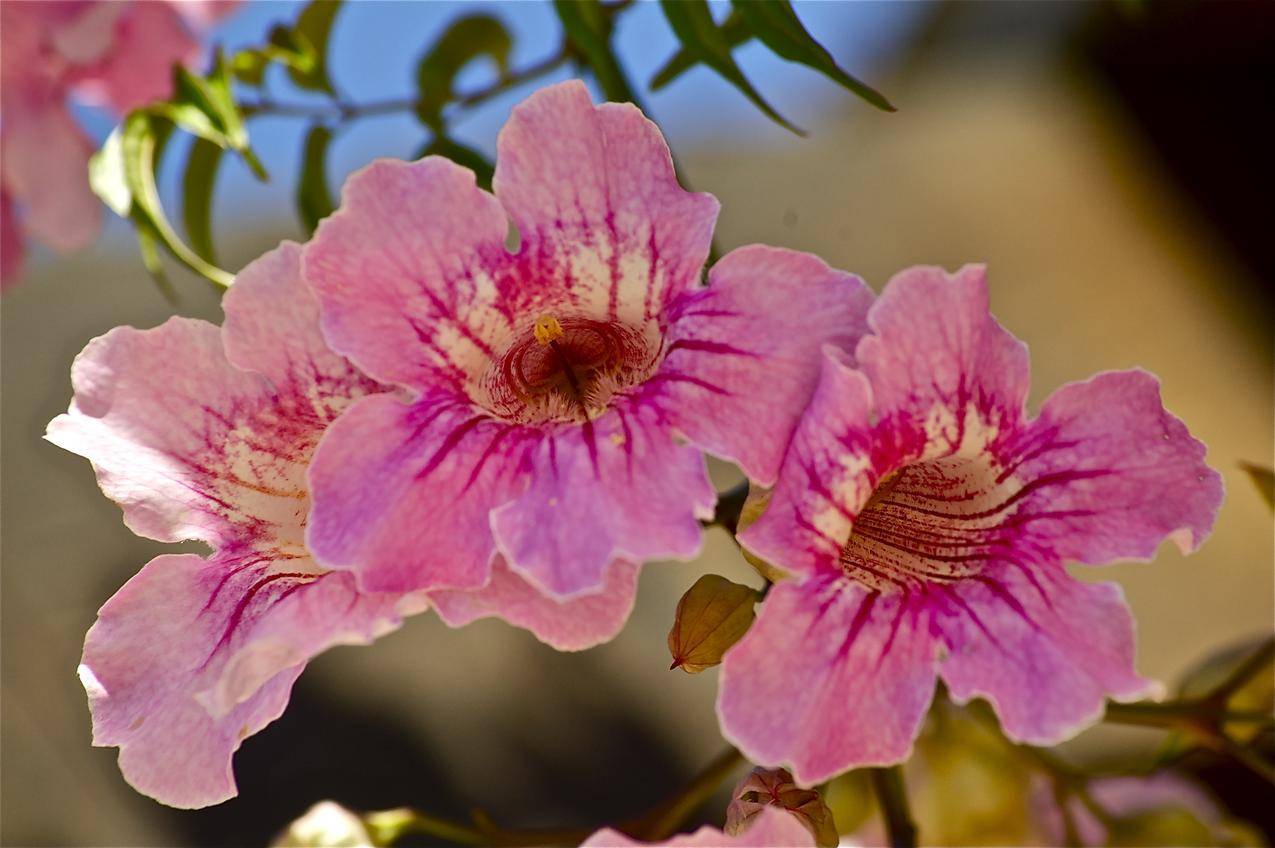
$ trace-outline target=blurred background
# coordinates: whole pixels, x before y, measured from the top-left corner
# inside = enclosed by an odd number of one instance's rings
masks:
[[[994,312],[1032,348],[1034,405],[1060,384],[1103,370],[1141,366],[1161,376],[1165,402],[1209,447],[1209,462],[1226,477],[1228,496],[1212,539],[1190,559],[1166,545],[1154,564],[1115,565],[1083,575],[1122,583],[1139,623],[1140,671],[1170,683],[1214,648],[1270,631],[1275,614],[1275,571],[1271,513],[1237,463],[1272,464],[1273,410],[1272,283],[1275,279],[1271,98],[1275,5],[1234,3],[798,3],[798,14],[844,68],[886,93],[899,112],[879,113],[813,72],[747,44],[735,54],[760,91],[810,136],[800,139],[769,122],[721,79],[699,67],[647,100],[694,189],[713,192],[724,204],[717,236],[723,249],[759,241],[815,252],[880,289],[895,271],[912,264],[989,263]],[[721,530],[709,532],[700,562],[648,566],[633,621],[616,642],[580,655],[558,655],[523,632],[490,620],[453,632],[427,613],[370,648],[338,648],[309,665],[283,718],[247,742],[235,759],[241,797],[203,812],[171,811],[133,792],[119,776],[114,749],[92,749],[87,706],[75,674],[82,638],[98,607],[151,556],[173,549],[134,537],[95,485],[89,464],[40,440],[45,424],[70,401],[69,363],[87,340],[119,324],[155,326],[173,312],[220,321],[215,295],[205,283],[172,269],[180,301],[170,306],[143,271],[128,227],[113,221],[92,248],[69,258],[33,252],[25,277],[0,303],[3,480],[0,588],[0,842],[6,845],[259,845],[320,798],[364,809],[407,804],[462,818],[476,806],[508,826],[592,826],[633,814],[660,799],[721,750],[713,707],[716,673],[670,673],[664,640],[677,598],[705,571],[758,583]],[[559,42],[558,24],[547,4],[359,3],[344,8],[333,35],[332,72],[353,101],[410,95],[416,55],[453,17],[481,8],[501,18],[515,35],[514,67],[542,57]],[[237,162],[226,162],[219,183],[213,223],[225,266],[236,269],[283,238],[300,238],[289,189],[257,183]],[[416,121],[407,116],[364,121],[340,139],[330,161],[333,185],[374,156],[412,156],[426,138]],[[634,79],[645,82],[677,47],[657,7],[640,3],[620,21],[619,50]],[[1077,761],[1148,756],[1164,734],[1105,727],[1088,732],[1064,748]],[[273,117],[251,124],[254,143],[271,172],[293,174],[305,123]],[[247,3],[212,33],[227,48],[259,42],[271,23],[295,18],[297,3]],[[1270,827],[1269,789],[1208,761],[1199,767],[1242,813]],[[458,126],[458,138],[494,156],[494,135],[526,88],[495,100]],[[79,115],[99,139],[111,128],[110,116],[84,109]],[[702,814],[719,823],[724,799]]]

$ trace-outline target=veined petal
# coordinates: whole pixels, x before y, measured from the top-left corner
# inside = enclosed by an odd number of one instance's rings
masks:
[[[813,835],[790,813],[776,808],[769,808],[761,811],[743,831],[733,836],[724,833],[716,828],[704,826],[693,833],[677,835],[664,841],[652,843],[642,842],[612,829],[604,829],[592,834],[580,848],[639,848],[644,845],[659,848],[781,848],[813,848],[816,844]]]
[[[300,277],[301,246],[287,241],[250,263],[240,271],[222,301],[225,316],[222,333],[225,355],[231,364],[246,371],[254,371],[268,377],[276,387],[304,386],[304,392],[317,398],[316,407],[325,408],[333,405],[328,400],[349,397],[351,387],[360,386],[367,392],[387,390],[363,375],[327,345],[320,330],[318,302]]]
[[[788,447],[778,482],[767,507],[758,520],[738,535],[741,543],[761,559],[797,574],[840,571],[839,560],[855,517],[870,495],[879,475],[877,463],[888,468],[901,450],[880,450],[872,438],[869,422],[872,406],[872,390],[864,376],[843,363],[843,355],[831,348],[824,349],[819,383]],[[887,454],[874,459],[873,452]]]
[[[905,594],[878,594],[836,575],[821,574],[801,581],[785,580],[773,585],[751,630],[724,657],[716,706],[723,734],[754,763],[788,767],[799,784],[813,785],[855,766],[892,764],[906,759],[934,692],[937,643],[930,633],[927,610]]]
[[[527,629],[541,641],[560,651],[579,651],[607,642],[620,633],[632,610],[636,596],[638,565],[617,560],[608,567],[601,591],[564,602],[553,599],[514,573],[498,558],[493,565],[490,581],[482,588],[469,591],[443,591],[431,593],[429,598],[440,618],[451,627],[460,627],[482,618],[498,617],[515,626]]]
[[[933,589],[936,622],[949,651],[939,671],[958,703],[984,696],[995,708],[1005,733],[1014,740],[1036,745],[1054,745],[1066,740],[1102,717],[1106,697],[1127,701],[1147,696],[1156,686],[1134,672],[1135,637],[1132,617],[1118,585],[1081,583],[1070,577],[1061,566],[1040,566],[1020,560],[988,569],[978,576]]]
[[[355,570],[362,588],[378,591],[481,587],[487,582],[496,548],[488,514],[511,499],[525,486],[526,458],[538,434],[493,420],[468,405],[437,395],[408,404],[390,395],[375,395],[357,402],[328,429],[308,470],[313,504],[306,540],[317,559],[329,567]]]
[[[1205,445],[1191,436],[1184,423],[1163,408],[1157,378],[1141,370],[1103,373],[1087,381],[1065,385],[1046,401],[1038,418],[1030,424],[1020,439],[1014,476],[1026,481],[1057,481],[1047,487],[1037,487],[1019,511],[1038,517],[1023,524],[1024,539],[1052,550],[1059,559],[1101,564],[1124,559],[1150,560],[1165,538],[1171,538],[1185,554],[1197,549],[1211,531],[1223,498],[1222,476],[1205,464]]]
[[[678,429],[698,446],[717,456],[737,462],[750,478],[761,485],[773,485],[789,438],[818,381],[825,343],[850,353],[866,330],[866,314],[874,296],[859,277],[833,269],[814,255],[754,244],[731,252],[711,268],[709,288],[683,294],[668,312],[671,320],[665,358],[654,380]]]
[[[305,250],[303,274],[320,299],[324,334],[330,345],[376,379],[428,392],[441,385],[456,388],[493,357],[497,336],[508,329],[510,317],[501,311],[496,276],[510,261],[504,245],[509,224],[497,199],[476,187],[474,173],[436,155],[411,164],[379,159],[348,178],[339,210],[323,221]]]
[[[138,534],[164,541],[200,539],[215,545],[299,530],[304,509],[303,461],[318,434],[308,433],[309,443],[296,443],[291,430],[278,431],[289,424],[277,414],[273,388],[265,378],[236,369],[225,360],[218,328],[205,322],[176,317],[149,331],[122,326],[90,342],[76,360],[71,373],[76,395],[68,412],[51,421],[45,438],[92,461],[103,491],[123,507],[126,524]]]
[[[953,275],[932,267],[913,267],[895,275],[869,312],[868,321],[872,333],[860,342],[856,352],[858,364],[872,384],[878,415],[926,433],[931,453],[957,453],[965,439],[989,440],[1018,426],[1025,416],[1024,406],[1029,386],[1029,360],[1026,346],[1005,330],[989,313],[985,268],[970,264]]]
[[[632,104],[593,104],[582,81],[572,80],[539,90],[515,108],[499,136],[494,189],[521,234],[520,256],[538,270],[533,284],[542,300],[567,300],[594,318],[640,324],[658,315],[670,298],[696,285],[707,256],[719,204],[711,195],[689,193],[679,186],[668,148],[658,128]]]
[[[421,599],[358,593],[349,574],[317,574],[302,560],[273,560],[253,554],[235,555],[224,552],[207,561],[195,555],[165,555],[151,561],[103,606],[86,639],[80,672],[93,714],[95,745],[120,747],[120,767],[126,779],[138,790],[172,806],[191,808],[215,804],[236,794],[230,759],[243,740],[279,716],[286,705],[292,684],[309,659],[336,644],[363,644],[399,626],[402,615],[423,609]]]
[[[492,513],[492,528],[509,568],[562,601],[597,591],[607,567],[615,558],[638,562],[659,558],[691,558],[697,554],[702,540],[699,520],[711,517],[716,497],[699,451],[675,444],[671,435],[650,417],[651,411],[636,406],[616,409],[585,426],[548,431],[533,456],[530,484],[524,493]]]

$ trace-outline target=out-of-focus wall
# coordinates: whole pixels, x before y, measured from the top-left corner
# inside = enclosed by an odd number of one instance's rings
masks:
[[[317,660],[304,675],[295,709],[240,752],[244,798],[211,813],[173,813],[131,792],[114,769],[114,751],[90,749],[87,708],[74,673],[80,642],[97,606],[161,546],[133,538],[94,485],[88,464],[39,440],[46,420],[66,408],[70,360],[87,339],[123,322],[151,327],[171,313],[130,255],[99,247],[76,258],[38,264],[1,306],[3,387],[2,694],[4,844],[140,845],[264,839],[264,834],[322,794],[357,803],[360,784],[398,787],[374,800],[463,810],[477,804],[521,824],[586,823],[630,812],[661,796],[660,769],[688,773],[720,748],[713,711],[715,672],[692,677],[668,671],[664,638],[677,597],[706,569],[744,581],[751,576],[724,535],[710,533],[701,562],[648,567],[633,622],[617,642],[581,656],[558,655],[496,621],[451,631],[426,614],[370,649],[341,648]],[[1272,352],[1269,319],[1243,300],[1242,269],[1166,182],[1117,109],[1054,54],[982,44],[926,54],[883,86],[901,111],[881,116],[851,100],[802,140],[761,149],[737,137],[679,152],[692,184],[722,199],[720,242],[727,248],[758,241],[813,251],[881,288],[892,272],[913,263],[989,262],[994,312],[1033,349],[1034,405],[1060,384],[1106,369],[1142,366],[1161,376],[1166,404],[1210,446],[1209,461],[1225,475],[1229,494],[1213,539],[1190,559],[1167,546],[1154,564],[1119,565],[1086,574],[1122,583],[1138,619],[1143,672],[1169,680],[1213,645],[1270,628],[1273,616],[1271,517],[1235,464],[1242,459],[1272,462]],[[216,318],[215,299],[195,281],[182,279],[180,313]],[[244,236],[227,261],[244,262],[271,241]]]

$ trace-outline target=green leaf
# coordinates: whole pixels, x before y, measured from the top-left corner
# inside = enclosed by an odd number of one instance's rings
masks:
[[[248,48],[236,52],[232,57],[229,64],[230,71],[238,79],[247,84],[254,86],[259,86],[263,84],[265,71],[273,58],[271,50],[267,48],[256,49]]]
[[[116,127],[109,135],[102,147],[90,157],[88,168],[90,189],[117,215],[123,218],[129,217],[132,201],[132,195],[125,179],[122,143],[122,127]]]
[[[320,220],[332,213],[334,207],[326,176],[326,154],[333,135],[328,126],[316,125],[310,129],[305,141],[302,169],[296,192],[296,203],[299,215],[307,233],[312,235]]]
[[[197,255],[211,263],[216,263],[214,246],[211,231],[211,214],[216,176],[223,152],[222,148],[204,138],[196,138],[188,154],[182,188],[183,220],[189,243]]]
[[[699,63],[687,48],[680,48],[653,77],[649,85],[653,92],[665,87],[686,71]],[[737,10],[732,10],[720,28],[727,42],[732,49],[753,38],[753,34]]]
[[[1275,508],[1275,470],[1242,460],[1241,467],[1250,477],[1269,507]]]
[[[611,47],[613,23],[608,11],[596,0],[555,0],[554,8],[572,46],[588,65],[607,99],[614,102],[636,102],[636,97]]]
[[[220,147],[237,151],[259,180],[266,181],[268,176],[250,147],[248,134],[241,114],[233,96],[230,68],[219,51],[216,56],[212,72],[206,77],[198,77],[179,65],[174,70],[174,94],[170,101],[153,104],[150,109],[183,129]]]
[[[328,71],[327,60],[328,46],[334,21],[342,6],[341,0],[312,0],[301,13],[293,30],[294,43],[307,45],[313,58],[310,68],[305,70],[294,65],[289,65],[289,74],[294,83],[303,88],[335,94]]]
[[[433,155],[443,156],[462,166],[475,172],[477,185],[485,190],[490,191],[495,168],[482,152],[442,134],[436,136],[419,152],[418,157]]]
[[[509,56],[512,46],[511,36],[500,21],[488,15],[477,14],[464,16],[453,22],[420,61],[417,71],[418,98],[417,113],[423,123],[436,130],[442,127],[442,110],[454,97],[454,80],[461,70],[474,60],[486,56],[495,63],[502,77],[507,73]]]
[[[731,55],[731,46],[722,31],[713,20],[706,0],[661,0],[661,7],[667,20],[684,47],[696,60],[711,67],[736,87],[771,119],[798,135],[805,135],[803,131],[786,120],[766,102],[747,79]]]
[[[154,281],[164,297],[171,303],[175,303],[177,299],[176,292],[169,279],[163,265],[159,247],[160,242],[150,225],[139,223],[136,228],[139,250],[143,265]]]
[[[171,125],[157,122],[156,117],[144,110],[131,113],[125,120],[120,138],[120,146],[125,184],[131,197],[130,214],[140,233],[146,228],[171,253],[190,269],[223,287],[228,286],[233,282],[233,275],[204,260],[180,240],[166,216],[161,203],[155,176],[159,153],[171,130]]]
[[[776,54],[785,59],[803,64],[822,73],[876,107],[892,113],[896,109],[883,95],[861,81],[851,76],[839,67],[829,52],[813,38],[800,21],[788,0],[732,0],[733,12],[741,16],[755,35]]]

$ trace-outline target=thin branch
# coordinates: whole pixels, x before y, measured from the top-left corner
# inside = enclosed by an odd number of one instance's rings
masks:
[[[900,765],[887,768],[870,768],[869,772],[886,828],[891,848],[914,848],[917,844],[917,830],[909,810],[905,786]]]
[[[741,513],[749,491],[749,484],[746,480],[726,491],[719,494],[715,510],[714,517],[710,520],[702,522],[705,526],[717,525],[723,527],[732,537],[736,534]]]
[[[264,115],[347,121],[365,117],[415,111],[420,103],[420,98],[400,98],[362,103],[353,103],[345,100],[316,104],[290,103],[263,98],[255,101],[243,101],[239,105],[246,116],[255,117]],[[551,72],[566,62],[571,55],[565,44],[553,54],[516,72],[502,76],[491,84],[454,98],[451,105],[457,108],[470,108],[481,104],[504,92]]]
[[[740,752],[730,746],[679,791],[640,819],[623,829],[644,840],[653,841],[663,840],[678,830],[692,814],[705,804],[723,782],[745,762]]]

